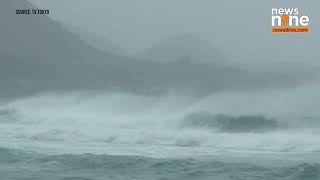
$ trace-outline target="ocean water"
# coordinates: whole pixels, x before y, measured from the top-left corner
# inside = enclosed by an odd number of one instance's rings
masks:
[[[315,180],[320,179],[320,105],[319,86],[312,85],[274,91],[217,93],[207,97],[199,98],[192,98],[187,96],[170,94],[162,97],[155,97],[103,92],[87,92],[49,93],[8,101],[2,101],[0,108],[0,179],[9,180],[89,180],[126,179],[189,179],[232,180]]]

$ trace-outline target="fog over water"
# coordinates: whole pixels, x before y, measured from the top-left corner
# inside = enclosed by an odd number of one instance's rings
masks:
[[[106,1],[100,0],[91,1],[81,0],[72,0],[66,2],[62,0],[53,1],[47,0],[32,0],[35,4],[45,7],[50,7],[52,11],[51,17],[63,22],[77,26],[91,32],[100,34],[120,44],[130,52],[136,52],[151,46],[156,42],[171,35],[188,34],[194,34],[210,41],[233,60],[242,62],[248,60],[258,63],[283,60],[290,61],[296,61],[308,63],[317,63],[317,43],[320,39],[319,32],[320,25],[318,20],[319,14],[318,10],[319,2],[315,0],[302,2],[297,0],[291,1],[286,0],[280,2],[275,0],[269,1],[259,2],[252,0],[242,2],[230,0],[226,1],[217,1],[205,0],[200,2],[196,1],[170,0],[159,1],[153,0],[144,0],[128,2],[124,0],[119,1],[115,0]],[[299,35],[286,34],[276,35],[270,33],[271,19],[271,8],[282,8],[298,8],[304,15],[308,15],[311,20],[311,33]]]
[[[319,57],[318,52],[320,39],[318,1],[270,1],[266,2],[246,1],[199,1],[166,0],[162,1],[148,0],[131,1],[117,0],[67,0],[2,0],[0,4],[0,174],[4,179],[87,180],[124,179],[187,179],[256,180],[260,179],[311,180],[320,179],[320,100]],[[278,34],[271,32],[271,11],[272,7],[299,8],[300,12],[310,17],[311,33]],[[19,15],[15,13],[17,9],[35,9],[50,9],[50,15]]]

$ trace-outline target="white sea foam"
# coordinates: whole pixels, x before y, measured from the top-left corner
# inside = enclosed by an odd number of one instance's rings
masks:
[[[121,145],[146,147],[155,146],[182,147],[205,147],[209,149],[241,150],[248,151],[289,152],[320,151],[320,127],[318,123],[320,102],[318,93],[320,89],[318,86],[307,86],[294,89],[285,89],[281,91],[277,91],[250,93],[222,93],[199,99],[177,96],[151,97],[123,94],[78,92],[74,93],[59,93],[43,94],[10,102],[0,106],[0,137],[3,141],[18,140],[25,140],[32,143],[28,144],[29,148],[40,143],[55,144],[61,143],[72,148],[75,144],[84,142],[101,143],[94,148],[101,148],[108,145],[112,146]],[[185,116],[191,113],[204,110],[216,115],[221,113],[234,116],[245,115],[262,115],[274,118],[281,122],[288,122],[290,127],[261,133],[247,132],[226,132],[203,128],[184,128],[180,126]]]

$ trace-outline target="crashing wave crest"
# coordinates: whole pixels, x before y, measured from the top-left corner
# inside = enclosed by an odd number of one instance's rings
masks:
[[[233,116],[222,114],[215,115],[208,112],[197,112],[195,113],[191,113],[184,117],[182,125],[183,127],[200,128],[209,128],[216,129],[221,131],[234,132],[262,132],[274,130],[283,126],[277,121],[277,120],[258,115],[257,116],[253,115]]]

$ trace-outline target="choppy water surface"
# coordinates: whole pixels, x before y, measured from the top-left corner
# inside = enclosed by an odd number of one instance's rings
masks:
[[[302,87],[296,89],[255,93],[225,93],[199,99],[180,96],[149,97],[124,94],[112,94],[97,92],[87,92],[44,94],[2,103],[0,107],[0,169],[1,179],[98,179],[228,179],[292,179],[315,180],[320,179],[320,145],[319,102],[318,87]]]

